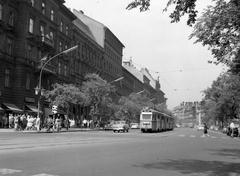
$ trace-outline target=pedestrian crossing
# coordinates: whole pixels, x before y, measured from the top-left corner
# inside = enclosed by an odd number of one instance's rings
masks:
[[[15,175],[17,173],[22,173],[22,170],[19,170],[7,168],[0,168],[0,175],[10,175],[8,176],[13,175]],[[57,175],[48,174],[44,173],[39,173],[41,174],[29,175],[30,176],[59,176]],[[24,175],[26,175],[25,173]]]

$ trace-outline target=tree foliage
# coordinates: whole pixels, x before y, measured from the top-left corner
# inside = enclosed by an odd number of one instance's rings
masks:
[[[221,75],[216,79],[218,80],[213,81],[212,86],[203,91],[203,92],[205,96],[203,100],[206,103],[203,103],[202,108],[203,112],[205,113],[207,117],[206,118],[214,120],[219,120],[225,123],[228,119],[239,118],[240,106],[240,80],[239,76],[232,74],[226,74],[226,73]]]
[[[96,74],[95,73],[93,74],[88,74],[85,76],[85,80],[80,88],[81,92],[83,93],[84,103],[85,106],[90,106],[91,108],[91,110],[90,115],[94,115],[102,113],[101,112],[101,110],[106,109],[107,105],[111,103],[112,101],[110,97],[110,94],[115,92],[116,91],[115,87],[108,83]]]
[[[198,11],[196,9],[195,11],[196,4],[196,0],[169,0],[166,6],[163,11],[167,11],[168,7],[172,5],[175,5],[175,7],[174,11],[170,14],[171,22],[179,22],[181,17],[185,15],[186,14],[188,14],[188,17],[187,24],[191,26],[191,25],[195,23]],[[129,10],[140,7],[139,8],[141,13],[142,12],[149,10],[150,4],[150,0],[135,0],[128,4],[129,5],[125,8]]]
[[[119,107],[117,112],[115,115],[119,118],[126,120],[128,120],[131,118],[132,121],[134,121],[136,120],[136,116],[139,115],[144,106],[146,106],[146,102],[150,101],[149,100],[147,97],[140,94],[135,93],[133,92],[127,97],[121,97],[121,99],[119,101]]]
[[[190,36],[190,38],[196,37],[197,39],[194,43],[200,42],[204,46],[208,46],[209,50],[211,50],[212,54],[216,60],[215,64],[222,63],[226,64],[231,68],[235,70],[239,63],[239,54],[240,44],[239,40],[240,34],[239,32],[240,28],[240,7],[237,1],[232,1],[228,2],[223,0],[218,0],[220,1],[216,1],[216,5],[212,6],[208,6],[204,11],[202,15],[197,21],[194,27],[194,30]]]
[[[68,110],[70,106],[70,104],[82,104],[83,102],[83,95],[80,91],[79,88],[72,84],[60,84],[56,83],[53,85],[53,89],[51,91],[47,91],[44,96],[51,102],[51,105],[55,105],[64,109]]]

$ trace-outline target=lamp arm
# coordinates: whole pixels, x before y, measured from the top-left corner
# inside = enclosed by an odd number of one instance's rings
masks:
[[[39,88],[41,88],[41,79],[43,70],[46,65],[52,60],[58,56],[64,53],[62,52],[60,53],[59,53],[54,56],[45,62],[42,67],[40,71],[39,84]]]

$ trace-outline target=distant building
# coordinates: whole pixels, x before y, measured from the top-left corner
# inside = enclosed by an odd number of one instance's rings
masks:
[[[160,89],[160,85],[159,80],[154,80],[147,69],[146,68],[142,68],[140,71],[136,69],[132,63],[132,60],[128,61],[124,61],[123,64],[123,68],[133,75],[136,79],[142,83],[142,85],[138,87],[138,89],[136,89],[136,93],[138,91],[144,90],[147,95],[150,99],[154,99],[154,103],[157,104],[163,103],[166,104],[167,97],[166,99],[164,96],[164,92]],[[127,92],[125,92],[125,95],[127,95]],[[142,89],[140,90],[139,89],[140,87]],[[124,91],[126,91],[125,88]],[[133,81],[132,83],[134,83]]]

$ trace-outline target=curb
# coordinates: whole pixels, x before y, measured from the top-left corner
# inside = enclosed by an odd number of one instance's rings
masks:
[[[13,129],[0,129],[0,133],[53,133],[51,132],[46,132],[46,129],[40,130],[39,132],[32,130],[28,130],[16,131]],[[74,129],[65,130],[67,129],[63,129],[59,132],[61,133],[70,132],[86,132],[90,131],[88,132],[93,131],[105,131],[102,129],[96,129],[82,128],[84,129],[76,128],[72,128]],[[57,133],[56,131],[55,133]]]

